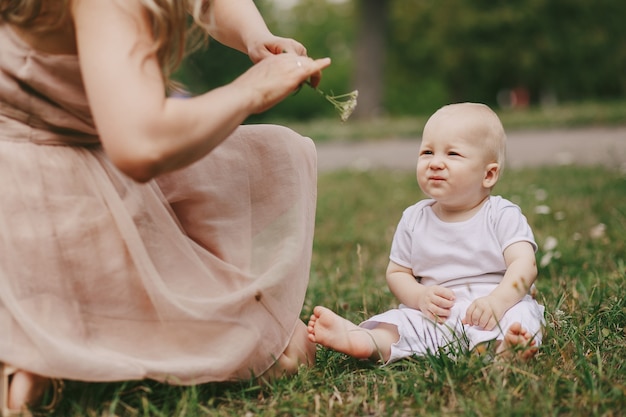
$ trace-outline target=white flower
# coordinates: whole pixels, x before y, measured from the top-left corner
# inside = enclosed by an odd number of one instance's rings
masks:
[[[565,312],[559,309],[558,308],[555,312],[554,310],[553,316],[554,320],[552,324],[552,327],[554,327],[554,323],[555,324],[560,327],[568,324],[568,318]]]
[[[545,267],[549,265],[552,259],[553,255],[553,253],[552,252],[548,252],[544,254],[540,261],[540,267]]]
[[[547,199],[547,192],[543,189],[537,189],[535,192],[535,199],[538,201],[543,201]]]
[[[336,96],[328,95],[324,93],[324,97],[333,104],[335,108],[339,111],[341,120],[344,122],[348,119],[355,109],[357,105],[358,90],[354,90],[353,92]]]
[[[593,227],[592,227],[589,234],[592,239],[598,239],[604,236],[606,231],[606,225],[602,223],[600,223]]]
[[[548,236],[545,240],[543,246],[543,250],[547,252],[552,251],[557,247],[558,241],[555,237],[551,236]]]
[[[326,93],[319,88],[313,87],[315,91],[316,91],[321,95],[335,107],[339,112],[341,120],[344,122],[348,119],[355,109],[357,105],[358,91],[359,90],[355,90],[349,93],[334,96]]]
[[[551,211],[550,207],[546,205],[537,205],[534,210],[536,214],[546,215],[550,213]]]

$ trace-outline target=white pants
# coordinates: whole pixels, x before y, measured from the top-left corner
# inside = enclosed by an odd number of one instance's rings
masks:
[[[462,349],[470,350],[482,343],[495,340],[502,340],[511,324],[518,322],[533,335],[537,347],[541,344],[542,334],[544,307],[536,302],[530,295],[526,295],[522,300],[509,309],[498,323],[494,329],[488,331],[476,326],[465,325],[461,323],[470,304],[477,298],[488,295],[497,286],[492,284],[481,284],[454,288],[456,299],[455,304],[452,308],[450,317],[443,323],[438,324],[427,318],[421,311],[407,307],[401,304],[398,308],[376,315],[360,324],[363,328],[372,329],[381,323],[391,324],[397,326],[400,337],[398,341],[391,346],[391,353],[388,363],[414,355],[438,354],[441,350],[452,353]]]

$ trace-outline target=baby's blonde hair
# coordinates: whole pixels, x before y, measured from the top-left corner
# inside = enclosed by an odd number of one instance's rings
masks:
[[[496,113],[488,106],[484,104],[467,102],[446,105],[440,108],[433,116],[437,114],[454,113],[460,117],[469,117],[472,126],[486,147],[489,158],[498,163],[500,172],[502,172],[505,163],[506,147],[506,135],[502,124]],[[455,112],[461,112],[460,114]]]
[[[170,76],[180,64],[187,52],[195,49],[208,39],[206,30],[211,26],[210,0],[139,0],[151,18],[154,41],[154,48],[165,78],[169,80]],[[0,0],[0,19],[21,26],[27,26],[33,23],[46,7],[52,5],[51,0]],[[55,24],[67,13],[70,0],[55,0],[55,18],[47,20],[47,25],[38,29],[54,28]],[[188,21],[188,16],[192,17],[191,21]]]

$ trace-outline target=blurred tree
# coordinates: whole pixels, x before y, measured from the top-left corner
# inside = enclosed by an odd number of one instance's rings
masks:
[[[384,111],[383,105],[385,81],[384,69],[386,64],[387,28],[390,4],[388,0],[356,0],[357,20],[358,30],[356,40],[355,69],[354,68],[355,85],[359,92],[358,106],[355,111],[355,118],[367,118],[381,115]]]
[[[626,12],[626,3],[612,0],[523,0],[513,3],[502,0],[407,0],[393,3],[389,56],[389,69],[395,81],[389,81],[389,110],[394,113],[420,109],[432,102],[432,108],[449,101],[482,101],[495,106],[499,91],[521,87],[528,92],[533,103],[539,103],[546,96],[567,100],[597,99],[623,97],[626,92],[626,28],[621,21]]]
[[[290,9],[278,8],[273,0],[257,0],[258,5],[275,33],[296,38],[306,45],[311,57],[331,56],[333,63],[324,73],[321,89],[341,95],[356,87],[360,93],[357,111],[368,117],[383,112],[394,115],[430,113],[443,104],[455,101],[480,101],[497,107],[497,96],[504,91],[520,88],[528,92],[532,104],[539,104],[547,98],[562,100],[581,100],[622,98],[626,93],[626,28],[622,21],[626,13],[626,2],[613,0],[521,0],[512,3],[504,0],[344,0],[300,0]],[[251,65],[247,57],[212,42],[209,48],[190,57],[179,75],[195,91],[204,91],[232,80]],[[266,114],[251,117],[250,121],[284,118],[307,118],[331,115],[334,110],[318,95],[306,87]]]
[[[597,0],[590,2],[583,0],[544,0],[542,6],[541,32],[543,36],[543,42],[538,52],[544,60],[545,81],[548,83],[547,87],[556,91],[561,98],[577,100],[588,98],[612,98],[624,96],[626,91],[626,27],[623,22],[626,11],[626,2],[610,0]]]

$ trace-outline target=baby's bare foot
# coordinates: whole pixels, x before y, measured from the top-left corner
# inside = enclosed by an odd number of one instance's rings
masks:
[[[361,359],[366,359],[372,357],[377,351],[371,334],[366,330],[343,318],[326,307],[316,306],[308,324],[309,340],[342,353]]]
[[[513,353],[520,359],[526,361],[535,356],[538,351],[533,335],[524,328],[517,321],[510,326],[505,335],[503,340],[498,347],[497,354],[502,358],[510,358]]]

